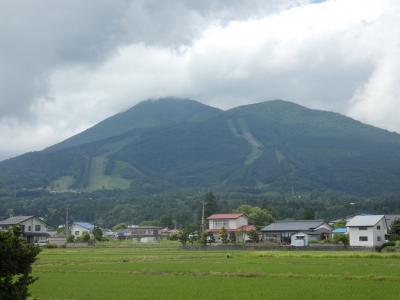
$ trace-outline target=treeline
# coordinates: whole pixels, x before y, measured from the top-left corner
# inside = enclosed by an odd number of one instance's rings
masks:
[[[400,195],[389,195],[378,197],[365,197],[325,192],[281,193],[272,193],[252,194],[241,191],[226,193],[199,191],[195,193],[186,191],[148,196],[137,194],[131,191],[101,191],[90,193],[67,193],[53,194],[42,191],[14,193],[2,190],[0,194],[0,217],[5,218],[11,215],[36,215],[45,218],[50,225],[64,224],[67,209],[72,220],[92,222],[110,227],[119,223],[138,224],[151,221],[182,227],[201,222],[203,201],[206,203],[205,212],[206,217],[212,213],[236,211],[241,205],[249,205],[267,210],[273,219],[284,219],[289,218],[296,219],[311,218],[332,219],[360,213],[400,213]],[[212,201],[208,200],[212,197]]]

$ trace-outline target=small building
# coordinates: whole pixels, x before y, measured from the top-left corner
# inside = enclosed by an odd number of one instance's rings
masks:
[[[219,238],[219,234],[223,228],[228,232],[228,236],[234,234],[237,241],[245,241],[249,239],[247,233],[256,229],[255,225],[248,225],[248,218],[245,214],[241,213],[228,213],[226,214],[213,214],[206,219],[209,221],[209,227],[208,232],[213,233],[215,239],[218,240]]]
[[[347,229],[348,229],[350,246],[365,247],[378,247],[382,246],[385,242],[385,238],[387,233],[387,225],[386,220],[384,215],[360,215],[352,218],[346,225]]]
[[[35,216],[16,216],[0,221],[0,230],[7,230],[12,227],[17,226],[21,228],[23,236],[26,238],[27,242],[32,244],[36,242],[46,240],[49,236],[47,230],[48,224],[43,220]]]
[[[291,246],[298,247],[304,247],[309,245],[309,235],[305,233],[301,232],[294,234],[291,237]]]
[[[92,234],[94,227],[94,225],[90,223],[86,222],[73,222],[70,227],[71,236],[72,235],[76,237],[75,238],[81,237],[85,232],[89,234],[89,235]]]
[[[139,241],[140,242],[155,242],[159,240],[160,236],[159,232],[161,229],[161,227],[153,226],[147,226],[129,225],[126,231],[126,235],[125,235],[127,239],[135,239]]]
[[[283,220],[279,221],[276,221],[261,229],[263,235],[263,239],[279,243],[290,244],[292,240],[292,235],[299,233],[307,234],[309,242],[328,239],[331,235],[332,227],[323,220]]]

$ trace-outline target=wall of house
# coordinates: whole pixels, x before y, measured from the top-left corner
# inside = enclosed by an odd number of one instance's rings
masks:
[[[228,230],[229,229],[237,229],[243,226],[248,225],[248,218],[244,216],[242,216],[236,219],[225,219],[209,220],[209,229],[220,229],[224,228]]]
[[[47,233],[47,227],[46,223],[37,218],[32,218],[20,223],[24,228],[23,232],[42,233]]]
[[[350,246],[373,247],[377,247],[382,245],[385,241],[385,236],[387,232],[386,224],[383,218],[374,226],[368,226],[366,230],[360,230],[359,227],[348,227],[349,238],[350,242]],[[360,237],[367,237],[367,241],[360,241]],[[379,225],[380,229],[377,229]]]
[[[75,237],[79,237],[83,235],[84,232],[87,232],[89,234],[91,233],[90,230],[87,229],[79,225],[75,224],[73,224],[70,228],[70,230],[71,234],[75,236]]]

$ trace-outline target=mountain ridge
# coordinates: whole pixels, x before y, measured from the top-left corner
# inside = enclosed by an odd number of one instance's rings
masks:
[[[400,190],[400,135],[368,125],[336,113],[309,109],[303,106],[282,100],[267,101],[238,107],[223,111],[200,104],[174,99],[174,107],[189,103],[194,109],[183,109],[183,114],[172,114],[172,120],[168,119],[156,126],[136,126],[128,129],[124,128],[112,136],[90,142],[58,148],[49,148],[44,151],[27,154],[0,163],[0,184],[6,186],[12,184],[10,178],[18,178],[22,187],[62,191],[73,189],[91,191],[106,189],[126,189],[139,190],[145,194],[183,188],[213,187],[227,190],[240,187],[263,191],[287,191],[293,188],[304,190],[322,189],[359,194],[379,194],[387,191],[396,192]],[[155,109],[150,116],[160,116],[163,101],[151,102]]]

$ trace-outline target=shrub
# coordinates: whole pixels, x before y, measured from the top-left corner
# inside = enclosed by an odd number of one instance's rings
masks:
[[[55,244],[49,244],[45,247],[50,249],[57,248],[59,247]]]

